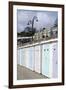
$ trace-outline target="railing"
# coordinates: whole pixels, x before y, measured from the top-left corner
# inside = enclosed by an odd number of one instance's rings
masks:
[[[35,43],[39,43],[39,42],[53,39],[58,38],[58,32],[57,27],[54,31],[50,30],[46,33],[47,32],[41,32],[43,33],[38,32],[33,35],[35,36],[27,37],[18,37],[17,39],[17,43],[18,47],[19,47],[31,44]]]

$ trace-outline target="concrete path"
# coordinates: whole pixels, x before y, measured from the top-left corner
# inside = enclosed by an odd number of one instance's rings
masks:
[[[21,80],[30,79],[43,79],[47,78],[47,77],[43,75],[33,71],[25,67],[18,65],[17,66],[17,80]]]

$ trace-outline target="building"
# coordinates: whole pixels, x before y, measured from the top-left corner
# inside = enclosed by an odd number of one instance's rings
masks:
[[[35,33],[33,37],[33,40],[36,41],[45,40],[53,38],[57,38],[58,36],[58,27],[51,27],[53,28],[48,28],[42,29],[42,30]]]

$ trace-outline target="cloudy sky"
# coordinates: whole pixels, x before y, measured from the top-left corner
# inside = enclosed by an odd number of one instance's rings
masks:
[[[22,10],[18,9],[17,12],[17,27],[18,25],[17,32],[19,32],[24,31],[25,27],[30,26],[26,24],[28,23],[28,21],[33,19],[34,16],[37,16],[38,20],[38,22],[35,21],[37,20],[34,20],[34,27],[38,30],[39,30],[44,27],[49,27],[53,26],[53,25],[55,21],[58,17],[58,13],[54,11],[55,12],[51,11],[36,11],[32,10],[34,11],[28,10]],[[30,25],[31,27],[31,24]]]

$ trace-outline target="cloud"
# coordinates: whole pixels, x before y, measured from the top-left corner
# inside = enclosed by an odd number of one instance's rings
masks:
[[[35,19],[34,23],[34,27],[38,30],[41,28],[46,27],[51,27],[54,23],[57,17],[58,17],[57,12],[47,11],[42,12],[44,11],[32,11],[22,10],[18,10],[17,13],[18,11],[17,16],[18,22],[17,20],[18,26],[18,32],[19,32],[23,31],[26,26],[27,26],[28,21],[33,19],[34,16],[37,16],[38,20],[38,21],[37,23]]]

